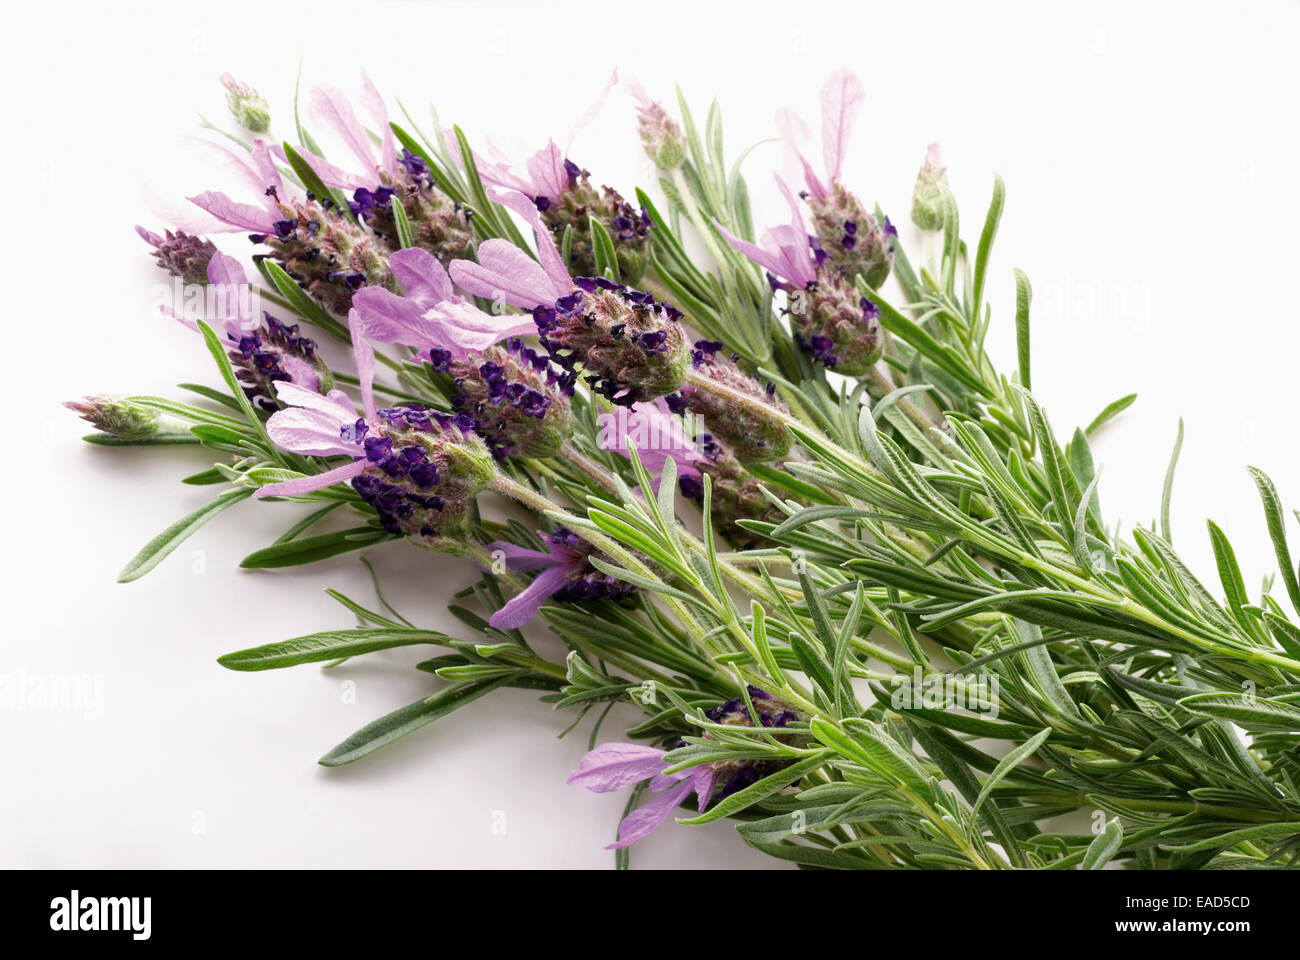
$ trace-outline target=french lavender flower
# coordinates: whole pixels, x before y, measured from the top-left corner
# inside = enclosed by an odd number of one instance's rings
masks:
[[[319,355],[314,341],[301,335],[297,324],[287,325],[265,312],[263,322],[259,324],[251,316],[251,289],[242,265],[232,257],[218,252],[212,258],[207,267],[209,290],[215,295],[208,298],[224,325],[227,338],[232,345],[227,354],[248,398],[272,413],[279,409],[278,396],[280,385],[287,382],[315,392],[327,391],[333,386],[333,378],[328,366]]]
[[[555,368],[547,357],[523,345],[518,336],[536,330],[531,315],[486,313],[456,295],[444,267],[425,250],[414,248],[393,253],[389,266],[407,294],[403,297],[379,288],[363,288],[353,299],[366,335],[383,342],[398,343],[418,350],[420,358],[451,378],[455,410],[470,417],[476,430],[497,456],[548,457],[557,453],[574,428],[569,400],[573,390],[574,375]]]
[[[807,234],[800,209],[787,185],[777,177],[777,183],[790,205],[792,224],[766,230],[758,245],[733,236],[715,221],[715,225],[731,245],[767,271],[770,285],[785,292],[795,342],[818,362],[847,376],[863,376],[883,353],[883,334],[878,322],[879,308],[870,300],[859,295],[850,277],[836,267],[816,239]]]
[[[732,760],[703,764],[671,774],[663,774],[665,750],[637,744],[609,742],[587,753],[567,782],[579,785],[598,793],[611,792],[648,780],[650,791],[659,795],[632,812],[620,823],[618,840],[605,849],[624,848],[646,837],[671,817],[676,809],[694,791],[699,811],[704,811],[713,800],[720,800],[772,773],[786,763],[759,759]],[[750,684],[746,689],[764,728],[783,728],[800,718],[785,704]],[[749,711],[740,697],[706,710],[706,717],[714,723],[738,726],[755,726]]]
[[[695,413],[710,432],[709,440],[715,437],[724,442],[741,462],[760,462],[781,458],[789,452],[791,440],[782,417],[767,413],[788,415],[788,408],[776,397],[774,384],[762,385],[757,379],[744,373],[736,364],[734,354],[730,360],[720,360],[717,355],[724,347],[718,341],[698,340],[690,355],[696,372],[729,392],[743,394],[751,401],[743,405],[724,393],[714,392],[692,383],[686,383],[677,394],[668,396],[665,400],[674,413]]]
[[[521,193],[532,200],[543,222],[561,245],[568,233],[568,271],[577,276],[597,274],[590,220],[593,216],[605,229],[613,242],[619,265],[620,281],[634,285],[643,276],[647,261],[647,238],[650,222],[644,210],[633,208],[615,189],[605,186],[598,189],[590,184],[590,173],[564,156],[560,148],[552,141],[526,161],[527,175],[513,171],[507,164],[479,162],[479,172],[485,182]]]
[[[588,544],[566,527],[559,526],[548,534],[539,532],[546,546],[546,552],[530,550],[504,541],[490,543],[487,549],[502,556],[507,570],[514,572],[540,571],[528,586],[494,614],[489,621],[491,626],[501,629],[515,629],[532,619],[546,601],[567,602],[602,599],[617,600],[631,595],[635,588],[596,569],[589,559],[595,552]]]
[[[930,231],[943,229],[943,194],[948,189],[946,169],[941,160],[938,143],[931,143],[927,149],[927,154],[918,174],[914,188],[911,216],[912,221],[921,229]]]
[[[478,247],[478,262],[455,260],[448,269],[455,284],[475,295],[531,311],[541,342],[553,361],[567,372],[581,368],[593,390],[618,405],[628,405],[670,393],[683,385],[691,357],[678,310],[668,304],[656,302],[651,295],[603,278],[570,278],[548,231],[522,193],[494,194],[492,198],[530,218],[537,236],[540,265],[512,244],[493,238]]]
[[[208,264],[217,249],[211,241],[205,238],[190,235],[180,230],[175,231],[165,230],[163,237],[138,225],[134,228],[138,235],[154,248],[153,254],[159,267],[188,284],[206,282]]]
[[[349,315],[364,411],[359,419],[350,398],[336,389],[323,396],[291,384],[280,385],[280,399],[292,406],[273,415],[266,424],[268,436],[283,449],[311,456],[351,456],[352,462],[323,473],[262,486],[254,496],[299,496],[346,480],[377,513],[383,528],[433,551],[463,553],[467,541],[472,501],[496,476],[492,456],[465,418],[447,416],[417,405],[377,409],[373,392],[374,352],[364,338],[356,310]]]
[[[265,133],[270,127],[270,109],[266,100],[253,88],[234,79],[229,73],[221,75],[220,80],[227,91],[227,103],[231,114],[239,125],[253,133]]]
[[[826,176],[825,182],[817,176],[807,158],[796,149],[804,172],[806,189],[801,195],[808,203],[812,216],[816,246],[851,281],[861,274],[874,289],[887,279],[892,267],[893,245],[897,231],[886,217],[881,223],[840,180],[849,139],[865,97],[863,85],[850,71],[835,71],[822,88],[822,142]],[[779,119],[793,148],[795,119],[784,112]]]
[[[660,103],[653,100],[638,82],[629,78],[624,84],[637,104],[637,118],[638,132],[643,148],[658,170],[668,172],[677,168],[685,160],[687,144],[685,136],[680,126]]]
[[[75,412],[98,430],[122,440],[135,441],[170,435],[189,436],[188,424],[162,414],[157,410],[121,398],[104,395],[89,395],[77,401],[69,401],[62,405]]]
[[[249,232],[250,241],[270,247],[270,256],[317,301],[336,313],[345,314],[351,305],[352,295],[364,285],[395,286],[387,261],[392,248],[375,231],[340,214],[330,198],[317,198],[309,193],[301,199],[285,187],[268,144],[255,140],[247,161],[214,144],[213,149],[227,154],[228,162],[258,189],[259,205],[238,202],[221,192],[207,191],[188,198],[223,224],[218,229]]]
[[[334,131],[361,164],[362,174],[356,175],[338,168],[300,146],[298,151],[327,186],[351,192],[350,212],[377,233],[393,251],[401,246],[393,203],[400,203],[413,230],[415,246],[425,249],[445,264],[454,258],[467,256],[472,250],[474,240],[470,211],[447,197],[436,185],[431,171],[420,157],[403,148],[399,156],[384,100],[368,77],[363,73],[362,102],[376,128],[384,133],[378,157],[370,139],[347,98],[332,88],[313,88],[309,108],[314,118]]]

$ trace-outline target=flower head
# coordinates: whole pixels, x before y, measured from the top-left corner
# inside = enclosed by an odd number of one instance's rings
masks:
[[[364,338],[356,311],[349,315],[365,413],[360,418],[348,397],[336,389],[323,396],[289,384],[280,387],[280,399],[292,406],[273,415],[267,423],[267,434],[283,449],[313,456],[352,456],[352,462],[320,474],[262,486],[254,496],[297,496],[348,480],[364,501],[375,509],[384,528],[433,550],[462,551],[467,535],[470,503],[496,476],[491,456],[483,442],[469,431],[470,423],[415,405],[377,409],[373,392],[374,354]]]
[[[923,230],[940,230],[943,225],[942,198],[948,187],[945,167],[941,160],[938,143],[933,143],[928,146],[925,159],[918,173],[914,189],[911,217],[914,223]]]
[[[536,329],[552,360],[566,371],[581,369],[594,390],[617,404],[628,405],[672,392],[684,382],[690,353],[678,311],[669,304],[656,302],[653,296],[605,278],[582,277],[571,279],[549,234],[535,210],[521,193],[493,194],[493,198],[531,219],[536,234],[540,264],[506,240],[486,240],[478,248],[478,262],[454,261],[448,269],[453,280],[470,293],[532,311]]]
[[[546,535],[539,532],[546,546],[545,552],[531,550],[503,541],[494,542],[487,548],[502,555],[507,569],[513,572],[540,571],[530,584],[490,618],[489,623],[498,629],[515,629],[530,620],[548,599],[558,602],[603,599],[619,599],[631,594],[635,588],[597,570],[589,561],[593,551],[586,543],[569,529],[561,526]]]
[[[688,382],[678,394],[666,400],[675,412],[696,414],[710,432],[707,438],[697,435],[696,440],[706,443],[716,437],[728,446],[742,462],[758,462],[781,458],[789,452],[791,440],[783,419],[789,409],[777,398],[773,384],[762,385],[756,378],[746,375],[736,364],[734,359],[720,359],[718,355],[724,346],[717,341],[699,340],[692,352],[692,362],[697,373],[726,389],[721,392],[714,392]],[[729,394],[744,394],[751,402],[742,404]]]
[[[720,799],[753,783],[783,766],[785,762],[760,759],[726,760],[703,764],[670,774],[663,773],[666,751],[644,745],[612,742],[603,744],[584,755],[577,770],[567,780],[597,793],[612,792],[649,779],[649,791],[659,794],[656,798],[633,811],[620,824],[618,841],[606,849],[623,848],[647,836],[668,819],[692,791],[696,794],[699,810],[703,811],[713,799]],[[749,684],[747,688],[749,699],[758,715],[758,726],[777,729],[785,728],[800,718],[785,704],[765,691]],[[735,698],[706,711],[706,718],[714,723],[732,726],[755,726],[754,718],[742,698]],[[722,788],[715,793],[715,787],[720,783]]]
[[[778,177],[776,182],[789,203],[792,224],[767,230],[761,246],[742,240],[714,223],[731,245],[768,271],[770,285],[785,292],[795,341],[821,363],[850,377],[865,374],[883,353],[883,337],[877,318],[880,314],[875,304],[859,295],[850,275],[837,265],[815,237],[806,232],[801,209],[787,185]]]
[[[238,124],[253,133],[265,133],[270,127],[270,110],[267,101],[253,88],[234,79],[230,74],[226,73],[220,79],[227,92],[227,104],[232,115]]]
[[[813,222],[812,232],[818,247],[832,263],[846,274],[851,283],[860,273],[872,287],[878,287],[888,276],[892,265],[894,229],[887,218],[881,223],[842,182],[841,176],[849,140],[865,98],[865,92],[859,79],[852,72],[842,70],[832,73],[822,88],[822,145],[826,180],[818,177],[807,157],[794,148],[803,168],[806,189],[802,195],[809,205]],[[788,141],[794,146],[797,118],[784,111],[777,117]]]
[[[163,237],[140,226],[135,226],[136,233],[154,248],[153,253],[159,267],[186,283],[206,283],[208,263],[216,252],[216,246],[208,239],[190,235],[181,230],[173,232],[166,229]]]

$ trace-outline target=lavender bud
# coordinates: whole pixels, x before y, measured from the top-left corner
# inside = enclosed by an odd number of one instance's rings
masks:
[[[354,216],[380,236],[390,249],[399,249],[401,245],[393,204],[394,198],[400,203],[414,234],[414,245],[429,252],[444,265],[455,259],[471,256],[475,240],[470,210],[453,201],[438,189],[423,160],[404,149],[395,169],[378,171],[383,184],[375,189],[362,188],[354,191],[349,206]]]
[[[182,231],[166,231],[162,238],[140,228],[136,229],[153,247],[153,254],[159,266],[188,284],[207,284],[207,266],[217,251],[215,245],[205,238],[189,235]]]
[[[475,430],[498,457],[545,458],[556,455],[574,429],[569,397],[573,391],[574,374],[556,370],[546,356],[526,347],[517,338],[509,341],[506,347],[495,346],[452,362],[444,351],[433,350],[431,359],[434,369],[451,375],[456,391],[453,403],[456,410],[472,418]]]
[[[656,302],[651,295],[602,278],[577,277],[574,291],[556,301],[554,307],[537,307],[533,313],[542,345],[560,367],[571,372],[580,363],[593,390],[620,406],[651,400],[679,389],[686,377],[690,355],[684,330],[678,321],[681,313],[669,304]]]
[[[236,80],[229,74],[223,74],[220,79],[227,92],[227,104],[232,115],[238,124],[253,133],[265,133],[270,127],[270,111],[268,103],[255,89]]]
[[[938,143],[929,146],[915,183],[911,213],[911,220],[921,229],[931,231],[942,229],[943,223],[943,196],[948,187],[945,168],[941,161]]]
[[[756,722],[742,698],[735,698],[704,711],[706,718],[715,723],[732,726],[751,727],[785,728],[800,719],[797,713],[786,704],[765,691],[752,685],[746,685],[749,700],[758,716]],[[720,785],[714,796],[714,802],[747,787],[787,765],[790,761],[759,758],[721,761],[712,764],[716,783]],[[797,743],[800,738],[782,737],[784,742]],[[706,731],[704,737],[711,739]]]
[[[747,375],[733,362],[715,358],[722,345],[714,341],[700,340],[695,345],[691,359],[696,371],[722,387],[748,396],[752,402],[742,404],[731,398],[689,383],[682,388],[678,397],[669,398],[669,404],[677,413],[689,411],[699,416],[711,435],[726,445],[740,462],[761,462],[782,458],[789,452],[791,440],[782,418],[775,414],[788,414],[788,410],[772,391],[765,389],[756,378]],[[765,415],[768,409],[773,415]]]
[[[645,151],[657,168],[666,172],[674,170],[684,161],[686,152],[686,141],[681,128],[660,103],[652,102],[637,108],[638,130]]]
[[[588,559],[598,553],[590,545],[564,526],[559,526],[548,535],[551,543],[568,551],[572,558],[570,575],[566,581],[550,598],[555,601],[568,602],[602,599],[617,600],[631,595],[637,588],[597,570]]]
[[[188,428],[182,422],[164,416],[154,409],[133,403],[129,400],[102,395],[89,395],[78,401],[65,402],[63,406],[74,411],[98,430],[124,440],[143,440],[163,434],[188,435]]]
[[[759,520],[779,524],[787,517],[763,495],[761,482],[754,478],[732,454],[714,442],[706,441],[700,445],[706,455],[693,462],[694,468],[711,480],[711,509],[714,529],[738,549],[747,549],[764,543],[763,539],[738,525],[735,521],[743,519]],[[703,485],[700,477],[688,473],[679,477],[679,488],[685,496],[703,505]],[[776,468],[782,467],[779,461],[771,465]]]

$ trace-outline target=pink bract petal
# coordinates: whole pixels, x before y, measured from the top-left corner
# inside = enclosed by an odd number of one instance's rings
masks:
[[[234,201],[223,193],[212,191],[207,191],[188,198],[194,204],[214,216],[224,224],[235,229],[264,233],[273,233],[274,218],[269,212],[261,207]]]
[[[672,816],[674,811],[691,792],[693,788],[690,780],[683,780],[676,786],[664,792],[649,803],[643,805],[624,818],[619,827],[619,840],[615,843],[607,845],[606,849],[619,849],[624,848],[646,837]]]
[[[534,230],[540,263],[555,289],[553,300],[568,293],[572,286],[572,281],[549,229],[542,223],[535,203],[525,195],[512,191],[489,191],[489,198],[523,216]]]
[[[529,158],[526,164],[534,188],[537,195],[553,199],[559,196],[568,185],[568,177],[564,164],[564,154],[554,142],[549,140],[548,145]]]
[[[316,491],[359,475],[366,467],[366,460],[359,460],[318,475],[308,476],[261,487],[254,494],[255,499],[273,496],[297,496]]]
[[[418,246],[394,252],[389,258],[389,266],[405,292],[405,296],[427,307],[455,296],[452,283],[443,265],[427,251]]]
[[[658,776],[663,767],[664,750],[645,745],[622,742],[606,742],[585,754],[580,762],[578,769],[567,779],[566,783],[580,785],[593,792],[602,793],[618,790],[638,782]]]
[[[372,176],[359,176],[344,170],[332,164],[303,147],[299,146],[294,149],[307,163],[326,186],[350,190],[373,187],[377,180]],[[288,162],[287,156],[281,144],[270,147],[272,153],[283,162]]]
[[[848,142],[858,114],[865,100],[865,91],[859,79],[851,71],[842,70],[832,73],[823,87],[821,96],[823,116],[823,151],[827,179],[833,182],[840,178],[842,165]]]
[[[314,456],[356,455],[357,447],[342,440],[340,434],[343,423],[338,418],[322,412],[302,407],[292,407],[275,412],[267,422],[268,435],[277,446],[292,452]],[[292,385],[285,381],[279,381],[277,395],[284,400],[284,387]]]
[[[384,170],[392,172],[396,167],[396,156],[395,137],[389,122],[389,116],[382,97],[368,75],[362,70],[362,101],[367,111],[375,122],[382,135],[381,163]]]
[[[373,387],[375,364],[374,351],[365,338],[362,320],[357,310],[354,308],[349,311],[348,321],[357,367],[357,371],[366,419],[373,421],[377,415]]]
[[[547,568],[538,574],[530,584],[490,618],[490,625],[499,629],[516,629],[534,617],[542,604],[569,580],[570,568],[566,565]]]
[[[399,344],[425,350],[438,344],[437,330],[425,317],[426,309],[414,300],[398,296],[381,287],[364,287],[353,296],[353,310],[358,313],[365,335],[382,342]]]
[[[478,250],[478,263],[458,259],[450,264],[449,273],[453,281],[466,291],[490,300],[504,299],[510,305],[526,309],[553,304],[557,297],[554,286],[543,269],[524,252],[505,240],[494,238],[480,244]]]
[[[362,165],[364,172],[368,175],[375,171],[377,163],[368,137],[357,119],[350,103],[338,90],[328,87],[316,87],[311,91],[310,108],[315,116],[334,129]]]

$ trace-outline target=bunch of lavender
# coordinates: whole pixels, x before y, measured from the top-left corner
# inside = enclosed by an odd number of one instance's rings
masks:
[[[96,426],[95,443],[198,443],[222,458],[185,482],[227,486],[216,499],[154,538],[121,574],[136,580],[215,515],[248,498],[320,505],[242,563],[251,569],[303,564],[392,540],[467,557],[466,587],[449,607],[468,633],[456,638],[335,593],[362,624],[233,652],[220,661],[236,671],[333,662],[391,647],[428,643],[444,651],[419,665],[442,681],[433,694],[366,726],[320,760],[346,764],[505,685],[535,689],[553,707],[596,716],[574,784],[632,793],[613,845],[623,866],[627,847],[675,815],[685,824],[732,818],[745,842],[778,858],[823,868],[1097,868],[1111,861],[1145,867],[1289,867],[1300,850],[1300,627],[1268,589],[1252,598],[1224,534],[1210,523],[1223,601],[1177,557],[1167,528],[1176,449],[1157,527],[1120,535],[1105,526],[1089,437],[1134,400],[1116,400],[1062,446],[1030,390],[1030,284],[1017,272],[1018,370],[1003,376],[984,353],[986,268],[1005,199],[999,179],[972,259],[935,149],[919,172],[911,219],[943,240],[937,264],[914,270],[888,217],[864,204],[844,181],[848,139],[865,94],[852,74],[835,73],[823,87],[824,173],[804,158],[805,190],[780,185],[791,219],[755,238],[744,178],[725,162],[717,104],[702,135],[679,94],[680,120],[634,84],[637,132],[660,175],[669,217],[640,189],[635,207],[550,146],[520,170],[481,161],[459,128],[434,136],[392,122],[369,80],[363,90],[380,149],[338,92],[313,93],[314,112],[349,144],[360,173],[334,166],[300,126],[297,144],[245,140],[252,198],[199,193],[194,202],[258,245],[259,295],[285,315],[272,321],[238,311],[197,322],[224,387],[190,386],[210,407],[155,397],[92,398],[70,405]],[[142,231],[160,265],[188,282],[244,287],[243,269],[200,236]],[[1287,601],[1300,614],[1300,584],[1274,485],[1255,471]],[[330,369],[299,329],[302,323],[351,345],[352,367]],[[539,654],[521,628],[537,618],[568,647],[559,663]],[[231,88],[232,110],[252,134],[269,129],[265,110]],[[635,705],[645,718],[615,739],[601,734],[611,707]],[[1093,813],[1094,833],[1053,833],[1050,818]],[[501,495],[515,504],[508,523],[485,520],[478,500]],[[713,260],[698,264],[687,252],[678,224],[687,223]],[[339,508],[359,521],[343,531],[312,533]],[[903,300],[881,290],[892,275]]]

